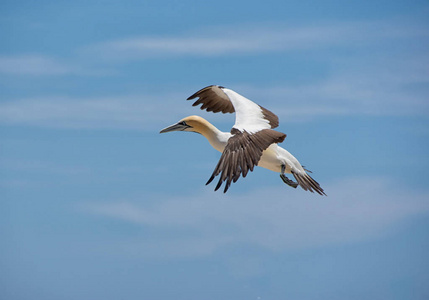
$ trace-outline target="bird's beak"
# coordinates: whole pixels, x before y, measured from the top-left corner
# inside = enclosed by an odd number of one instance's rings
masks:
[[[160,133],[163,133],[175,131],[182,131],[189,127],[189,126],[184,125],[179,123],[175,123],[177,124],[174,124],[161,130]]]

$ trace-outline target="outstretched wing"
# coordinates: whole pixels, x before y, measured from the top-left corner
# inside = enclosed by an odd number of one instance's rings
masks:
[[[270,129],[264,129],[254,133],[250,133],[233,128],[230,132],[234,135],[229,140],[213,173],[206,184],[209,184],[216,176],[220,175],[219,181],[215,189],[215,191],[219,189],[223,182],[226,181],[224,193],[228,190],[231,182],[236,182],[240,176],[246,177],[249,170],[253,171],[254,166],[258,164],[264,150],[274,143],[281,143],[285,139],[286,134]]]
[[[234,127],[242,130],[246,130],[250,132],[255,132],[262,129],[269,128],[276,128],[279,124],[279,119],[275,114],[232,90],[220,86],[212,85],[200,90],[188,98],[187,100],[198,98],[192,105],[195,106],[202,104],[200,108],[203,110],[215,112],[229,113],[236,112],[236,122]]]
[[[219,112],[226,113],[231,113],[235,112],[234,107],[227,95],[223,92],[220,86],[212,85],[202,89],[190,96],[187,100],[191,100],[197,98],[200,98],[191,105],[196,106],[202,103],[201,109],[209,112],[211,111],[215,113]]]

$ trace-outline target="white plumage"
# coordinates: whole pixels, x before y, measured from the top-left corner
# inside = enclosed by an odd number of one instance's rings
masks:
[[[228,96],[234,107],[236,115],[235,117],[236,119],[235,123],[233,127],[238,129],[242,132],[245,130],[250,133],[254,133],[263,129],[270,129],[271,127],[269,124],[268,120],[264,118],[262,111],[260,106],[250,100],[230,89],[222,88],[223,92]]]

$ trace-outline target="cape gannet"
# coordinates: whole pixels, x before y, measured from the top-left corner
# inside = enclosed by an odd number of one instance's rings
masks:
[[[192,105],[196,106],[202,103],[201,110],[226,113],[236,113],[236,121],[230,132],[222,132],[202,117],[196,116],[189,116],[170,126],[160,131],[160,133],[175,131],[184,131],[200,133],[205,137],[214,148],[222,153],[219,161],[206,185],[210,183],[216,176],[221,175],[214,191],[217,191],[225,180],[224,194],[232,182],[236,182],[240,176],[246,177],[249,170],[253,172],[254,166],[259,166],[279,173],[284,183],[295,188],[299,185],[306,191],[315,192],[321,195],[326,195],[320,186],[306,171],[310,172],[303,167],[295,157],[282,147],[277,145],[285,140],[286,134],[274,130],[279,124],[278,117],[273,113],[230,89],[220,86],[213,85],[204,88],[192,95],[187,100],[198,98]],[[291,173],[298,182],[295,182],[286,177],[285,173]]]

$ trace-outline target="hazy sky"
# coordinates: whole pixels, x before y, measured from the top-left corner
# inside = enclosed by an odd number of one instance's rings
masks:
[[[425,1],[185,1],[155,1],[2,1],[0,5],[0,225],[0,298],[14,300],[170,299],[340,300],[349,299],[429,299],[429,184],[429,3]],[[177,132],[159,135],[159,130],[189,115],[201,115],[222,130],[230,131],[235,116],[208,113],[195,108],[185,99],[200,88],[216,83],[234,90],[276,113],[281,120],[278,130],[288,134],[282,145],[306,166],[328,194],[328,198],[286,186],[276,173],[260,168],[232,185],[227,194],[213,191],[215,184],[205,186],[220,156],[201,135]]]

